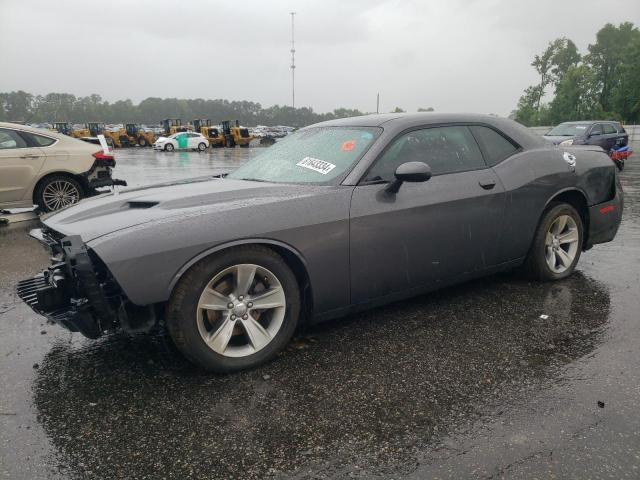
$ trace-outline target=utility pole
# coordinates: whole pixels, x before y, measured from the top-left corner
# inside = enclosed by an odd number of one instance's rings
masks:
[[[377,94],[376,109],[376,113],[379,113],[379,104],[380,96],[378,92]]]
[[[297,12],[290,12],[291,18],[291,64],[290,69],[291,67],[292,89],[292,108],[296,109],[295,108],[295,53],[294,30],[294,17]]]

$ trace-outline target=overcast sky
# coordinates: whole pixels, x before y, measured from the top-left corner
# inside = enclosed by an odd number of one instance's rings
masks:
[[[290,48],[290,11],[296,10],[296,106],[310,106],[321,113],[342,106],[375,112],[376,92],[380,92],[382,112],[398,106],[408,110],[432,106],[438,111],[509,114],[524,88],[537,80],[530,63],[534,54],[541,52],[550,40],[564,35],[574,40],[582,52],[594,41],[597,30],[607,22],[640,21],[640,0],[450,0],[396,1],[374,0],[262,1],[229,1],[199,0],[146,1],[116,0],[100,1],[0,0],[0,91],[24,90],[37,94],[67,92],[82,96],[96,92],[109,101],[128,98],[136,103],[149,96],[189,98],[219,98],[256,101],[266,106],[291,103]]]

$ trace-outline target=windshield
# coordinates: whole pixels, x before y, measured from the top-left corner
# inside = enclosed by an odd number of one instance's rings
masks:
[[[584,135],[590,126],[590,124],[560,124],[551,130],[545,135],[550,136],[580,136]]]
[[[381,128],[369,127],[316,127],[299,131],[276,143],[228,176],[228,178],[281,183],[296,183],[329,184],[344,173],[361,158],[381,132]]]

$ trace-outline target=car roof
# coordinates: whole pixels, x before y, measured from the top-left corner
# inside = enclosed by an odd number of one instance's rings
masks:
[[[372,114],[327,121],[315,125],[328,126],[381,126],[385,124],[403,125],[410,126],[414,124],[433,124],[467,122],[492,123],[495,119],[500,118],[492,115],[475,114],[465,113],[443,113],[422,112],[418,113],[402,113]]]
[[[612,120],[588,120],[584,121],[572,121],[562,122],[561,125],[566,124],[587,124],[589,125],[597,123],[610,123],[619,124],[620,122]]]
[[[0,128],[7,128],[16,130],[20,130],[36,134],[45,135],[54,138],[58,139],[71,138],[62,134],[46,129],[32,127],[25,125],[13,123],[5,122],[0,122]]]
[[[466,124],[483,124],[491,126],[507,135],[525,148],[534,148],[545,144],[545,140],[530,131],[522,125],[512,120],[492,115],[465,113],[443,113],[422,112],[418,113],[397,113],[365,115],[321,122],[306,128],[322,126],[323,127],[337,126],[346,127],[381,127],[394,133],[398,133],[406,129],[428,125],[453,124],[457,123]]]

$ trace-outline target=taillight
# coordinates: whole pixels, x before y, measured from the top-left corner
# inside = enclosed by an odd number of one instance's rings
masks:
[[[94,158],[98,159],[109,160],[114,160],[114,156],[111,152],[107,153],[105,153],[105,152],[101,150],[97,152],[93,154],[92,154]]]
[[[100,166],[111,167],[115,167],[115,161],[114,156],[110,151],[106,153],[101,150],[91,155],[96,159],[96,164]]]

